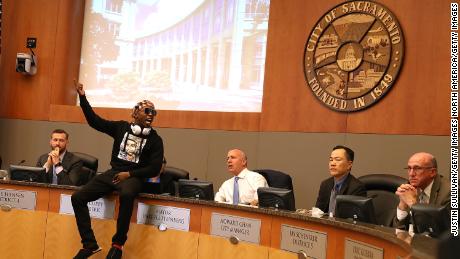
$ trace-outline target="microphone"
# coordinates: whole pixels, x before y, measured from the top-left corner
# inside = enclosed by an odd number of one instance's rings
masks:
[[[24,160],[22,160],[17,164],[20,165],[21,165],[27,161],[23,159]]]

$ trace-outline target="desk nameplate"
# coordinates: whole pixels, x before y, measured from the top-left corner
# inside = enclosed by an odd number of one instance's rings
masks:
[[[111,200],[104,198],[99,199],[88,203],[88,207],[90,214],[91,218],[106,219],[113,219],[115,211],[115,202]],[[71,202],[71,195],[61,194],[60,203],[59,214],[74,215],[73,208]]]
[[[210,234],[212,235],[224,237],[230,237],[234,236],[241,240],[253,243],[260,244],[260,240],[261,220],[224,214],[216,213],[212,213],[211,218]]]
[[[383,259],[384,252],[383,248],[376,247],[372,245],[362,242],[347,238],[345,240],[345,254],[344,258],[347,259]]]
[[[26,210],[35,210],[36,206],[36,201],[37,191],[26,191],[18,190],[4,189],[0,189],[0,205],[3,209],[3,207],[14,208]]]
[[[152,205],[148,205],[140,202],[138,203],[137,218],[137,224],[142,224],[159,226],[161,224],[165,224],[169,228],[185,231],[189,231],[190,223],[190,209],[184,208],[179,208],[170,206]]]
[[[281,224],[281,237],[280,248],[284,250],[292,252],[297,253],[302,250],[306,253],[308,257],[320,259],[326,258],[327,248],[327,233],[314,230],[306,229],[284,224]]]

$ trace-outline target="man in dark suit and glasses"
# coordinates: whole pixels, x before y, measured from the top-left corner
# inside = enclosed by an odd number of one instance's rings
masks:
[[[354,177],[351,173],[351,171],[354,159],[354,152],[350,148],[343,146],[335,146],[332,151],[329,160],[329,172],[332,176],[321,183],[315,207],[320,209],[325,212],[334,214],[335,206],[335,200],[337,195],[349,195],[366,196],[366,192],[364,184]]]

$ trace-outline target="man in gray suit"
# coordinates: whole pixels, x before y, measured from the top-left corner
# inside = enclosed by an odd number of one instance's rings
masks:
[[[61,129],[55,129],[51,134],[50,144],[51,150],[50,152],[40,156],[37,162],[37,166],[46,168],[46,173],[42,178],[42,182],[63,185],[78,185],[80,180],[80,174],[83,164],[82,160],[67,150],[67,145],[69,141],[67,132]]]
[[[450,181],[437,173],[437,163],[435,157],[431,154],[424,152],[416,153],[409,158],[407,166],[408,178],[409,183],[400,185],[395,193],[399,196],[400,201],[397,208],[397,214],[393,222],[395,227],[402,229],[408,229],[410,221],[409,211],[413,204],[423,203],[450,207]]]

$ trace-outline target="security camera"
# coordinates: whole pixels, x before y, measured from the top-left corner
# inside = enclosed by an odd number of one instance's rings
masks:
[[[17,53],[16,62],[16,72],[18,72],[27,75],[32,75],[36,74],[37,70],[37,63],[36,56],[32,54],[32,55],[24,53]]]

